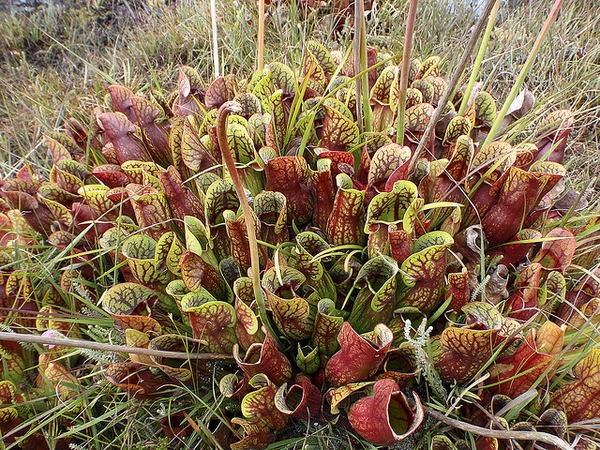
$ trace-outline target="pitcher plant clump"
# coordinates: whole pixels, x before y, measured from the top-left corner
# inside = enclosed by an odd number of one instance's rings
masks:
[[[463,101],[460,89],[443,108],[443,115],[417,161],[412,161],[416,149],[447,86],[439,57],[410,60],[402,137],[397,138],[401,66],[369,49],[371,131],[359,132],[353,66],[314,41],[306,43],[304,63],[298,71],[276,61],[241,81],[233,75],[220,76],[206,86],[192,67],[180,67],[177,91],[169,95],[157,91],[133,92],[123,85],[109,86],[106,105],[93,110],[89,127],[71,119],[62,132],[47,132],[45,139],[52,165],[47,177],[26,166],[14,178],[2,180],[0,195],[0,302],[5,331],[92,340],[99,325],[88,325],[89,314],[102,319],[104,335],[132,347],[216,355],[212,362],[130,353],[103,363],[102,376],[89,376],[90,370],[64,346],[29,347],[1,340],[0,429],[25,445],[49,448],[39,428],[27,424],[33,413],[20,405],[28,399],[50,393],[65,403],[92,385],[105,383],[137,403],[166,396],[175,388],[215,393],[228,406],[208,416],[229,431],[214,434],[215,445],[235,450],[267,448],[272,442],[301,437],[311,427],[330,424],[347,441],[389,446],[407,439],[420,449],[511,448],[511,438],[503,439],[456,427],[440,427],[428,416],[438,411],[483,431],[536,432],[539,448],[576,441],[574,449],[593,448],[594,430],[571,426],[600,414],[600,350],[589,337],[597,323],[600,289],[595,263],[600,250],[590,244],[598,233],[597,215],[578,215],[573,205],[564,206],[564,151],[575,119],[569,110],[548,111],[526,141],[507,115],[501,138],[482,145],[499,114],[494,97],[484,90],[473,90],[463,115],[456,112]],[[78,420],[79,410],[75,407],[60,425],[65,429]],[[52,260],[38,261],[41,247],[53,246]],[[47,265],[36,272],[26,269],[29,259]],[[185,436],[168,421],[166,436]]]

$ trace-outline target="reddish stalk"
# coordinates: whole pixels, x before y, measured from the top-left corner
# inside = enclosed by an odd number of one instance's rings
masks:
[[[251,278],[256,301],[257,302],[259,315],[263,324],[280,347],[279,338],[272,326],[267,315],[265,301],[265,296],[261,286],[259,256],[254,215],[247,200],[243,185],[240,179],[229,145],[227,137],[227,119],[230,114],[241,111],[241,105],[234,101],[227,101],[219,108],[216,121],[217,135],[219,145],[226,168],[230,175],[241,205],[249,242],[251,263]]]
[[[258,0],[258,31],[257,54],[257,67],[258,71],[263,70],[264,66],[264,42],[265,12],[265,0]]]
[[[405,121],[406,99],[406,93],[408,86],[408,75],[410,67],[410,56],[411,58],[415,22],[418,4],[418,0],[410,0],[409,10],[407,19],[401,68],[399,92],[400,94],[398,111],[397,116],[397,129],[396,142],[402,146],[404,142]]]

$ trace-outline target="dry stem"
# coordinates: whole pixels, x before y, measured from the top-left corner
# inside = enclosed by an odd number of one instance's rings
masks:
[[[575,450],[572,446],[558,437],[548,433],[533,431],[521,431],[499,430],[490,429],[477,426],[450,418],[439,412],[424,406],[425,413],[436,420],[455,428],[474,434],[482,436],[508,440],[537,441],[553,445],[564,450]]]
[[[190,353],[173,351],[157,350],[120,345],[115,345],[83,340],[68,338],[55,338],[31,334],[24,334],[5,332],[0,332],[0,341],[5,341],[20,342],[47,345],[52,345],[77,348],[85,348],[100,351],[106,351],[116,353],[121,353],[136,354],[176,359],[205,360],[229,360],[233,359],[232,355],[209,353]]]

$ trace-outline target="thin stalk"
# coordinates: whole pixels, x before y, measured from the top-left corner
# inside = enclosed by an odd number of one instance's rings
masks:
[[[458,115],[463,116],[469,104],[469,101],[474,85],[478,78],[481,65],[486,52],[490,37],[496,22],[497,14],[502,0],[496,0],[487,22],[487,25],[483,35],[479,50],[474,63],[469,81],[465,90],[461,105],[458,112]]]
[[[258,0],[258,31],[257,54],[257,67],[258,71],[263,70],[264,66],[264,42],[265,12],[265,0]]]
[[[77,348],[85,348],[100,351],[106,351],[116,353],[121,353],[136,354],[176,359],[207,360],[228,360],[233,359],[232,355],[209,353],[191,353],[150,349],[134,347],[123,345],[115,345],[77,339],[66,338],[55,338],[38,335],[6,332],[0,332],[0,340],[6,341],[30,343],[44,345],[52,345]]]
[[[250,249],[251,267],[251,276],[254,293],[258,308],[259,315],[263,324],[276,342],[279,347],[282,347],[279,338],[272,326],[267,315],[265,301],[264,293],[261,287],[258,245],[255,228],[254,215],[247,200],[243,185],[241,181],[228,143],[227,134],[227,118],[232,113],[241,111],[241,105],[234,101],[227,101],[219,109],[217,115],[216,124],[218,143],[226,166],[231,178],[242,208],[248,239]]]
[[[458,65],[454,72],[445,92],[440,100],[424,133],[411,160],[409,167],[409,173],[413,172],[415,167],[425,148],[426,143],[428,143],[432,133],[448,101],[454,92],[472,54],[478,39],[481,34],[493,7],[497,0],[487,0],[484,6],[482,13],[473,30],[471,33],[471,37],[462,55]]]
[[[354,69],[355,74],[363,74],[356,77],[355,86],[357,99],[356,104],[357,122],[360,132],[367,131],[371,131],[372,125],[372,121],[369,100],[368,67],[368,59],[366,43],[366,28],[364,16],[364,2],[356,0],[355,3],[355,15],[354,26],[355,30],[354,41]]]
[[[502,121],[524,82],[526,77],[529,72],[544,39],[548,33],[550,27],[557,17],[561,6],[564,0],[555,0],[552,8],[546,19],[546,20],[536,39],[530,52],[519,74],[494,123],[491,128],[489,133],[481,147],[493,141],[498,131]]]
[[[408,76],[410,68],[410,59],[412,52],[412,48],[415,22],[418,4],[418,0],[410,0],[409,9],[406,26],[400,78],[399,94],[399,103],[397,117],[396,142],[402,146],[404,142],[406,100],[406,94],[408,86]]]
[[[219,77],[220,73],[219,53],[218,42],[217,20],[216,17],[216,0],[211,0],[211,18],[212,36],[213,58],[213,63],[214,67],[213,69],[215,78]]]

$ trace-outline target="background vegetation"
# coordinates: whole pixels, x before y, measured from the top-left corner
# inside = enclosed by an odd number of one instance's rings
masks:
[[[39,147],[43,130],[60,128],[65,118],[87,112],[105,96],[107,84],[120,83],[136,91],[158,86],[170,93],[176,81],[176,69],[181,63],[195,66],[208,83],[212,75],[210,1],[177,0],[167,4],[112,0],[63,2],[40,7],[28,15],[17,9],[2,12],[0,20],[0,140],[0,173],[10,173],[19,167],[24,156],[44,167],[45,151]],[[595,7],[595,0],[565,2],[558,21],[544,44],[526,84],[539,100],[552,102],[556,108],[572,108],[578,111],[577,138],[571,141],[571,150],[587,159],[596,158],[598,114],[600,106],[600,17],[590,13]],[[331,49],[347,48],[352,37],[350,21],[325,8],[315,11],[293,1],[268,8],[265,61],[280,61],[294,67],[301,61],[303,42],[313,38]],[[504,4],[482,68],[482,80],[486,88],[499,100],[509,90],[550,6],[544,0]],[[452,73],[477,15],[470,3],[454,0],[422,0],[419,5],[413,54],[424,57],[436,54],[444,56],[447,73]],[[218,30],[222,73],[234,73],[242,77],[252,71],[256,58],[255,31],[257,10],[254,2],[238,1],[218,2]],[[377,2],[367,21],[367,43],[394,54],[401,54],[405,19],[408,9],[405,1]],[[593,165],[573,163],[577,172],[584,172]]]

